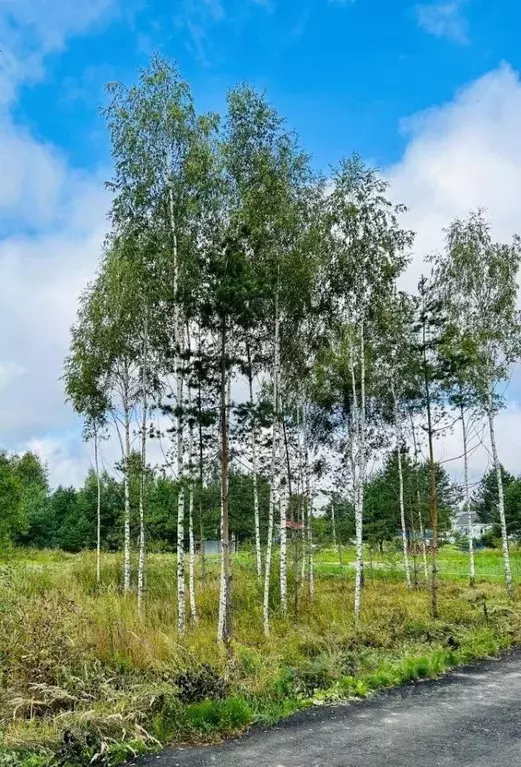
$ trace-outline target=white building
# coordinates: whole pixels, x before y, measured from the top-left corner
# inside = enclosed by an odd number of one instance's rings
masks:
[[[453,518],[452,523],[452,536],[461,535],[469,538],[469,516],[467,512],[463,512],[459,511]],[[475,512],[471,512],[471,534],[473,539],[478,539],[488,532],[492,529],[492,525],[479,521],[477,514]]]

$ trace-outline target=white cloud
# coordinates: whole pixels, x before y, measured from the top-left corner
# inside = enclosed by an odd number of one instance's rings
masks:
[[[72,213],[72,218],[80,216],[80,210],[97,201],[97,208],[91,208],[91,231],[87,234],[82,227],[70,225],[46,234],[7,238],[0,242],[0,328],[0,362],[9,361],[8,370],[17,370],[17,376],[12,375],[4,381],[0,403],[1,442],[12,446],[31,436],[62,428],[71,422],[71,411],[63,405],[63,388],[59,380],[69,339],[69,329],[74,317],[80,292],[93,273],[105,227],[103,211],[106,199],[104,191],[100,188],[98,199],[91,190],[84,196],[78,197]]]
[[[72,485],[77,487],[82,485],[88,469],[92,462],[92,458],[89,454],[87,445],[79,442],[77,434],[73,433],[69,438],[63,435],[59,438],[54,437],[34,438],[29,440],[24,447],[37,455],[46,463],[50,470],[49,479],[52,486],[61,485],[67,487]]]
[[[62,50],[70,36],[84,32],[116,7],[116,0],[87,0],[78,6],[53,0],[3,0],[0,10],[0,223],[0,447],[22,450],[27,444],[47,446],[61,430],[78,426],[70,409],[63,405],[63,386],[58,381],[67,347],[69,328],[74,317],[79,293],[92,274],[106,226],[105,215],[108,199],[99,173],[86,174],[71,167],[58,148],[35,139],[28,130],[17,124],[12,115],[19,88],[43,75],[43,63],[47,54]]]
[[[462,89],[451,102],[428,110],[405,121],[403,127],[409,139],[401,161],[387,171],[393,197],[410,207],[404,219],[405,225],[417,232],[414,261],[407,276],[407,286],[414,289],[423,268],[423,257],[441,247],[443,243],[442,230],[457,216],[464,216],[479,207],[486,207],[495,238],[507,241],[521,228],[521,144],[517,133],[521,118],[521,82],[517,73],[507,65],[503,65]]]
[[[514,232],[521,230],[521,145],[518,127],[521,122],[521,81],[518,74],[507,65],[503,65],[460,90],[451,102],[428,110],[405,121],[403,126],[409,140],[401,161],[387,171],[394,199],[405,203],[410,208],[403,221],[406,226],[417,232],[413,261],[404,281],[405,287],[414,291],[420,274],[425,270],[424,256],[443,247],[443,230],[454,217],[467,215],[469,210],[486,207],[494,238],[509,242]],[[497,436],[501,461],[511,472],[519,473],[519,456],[521,452],[521,406],[512,399],[520,390],[518,370],[511,385],[507,390],[508,407],[498,415]],[[460,430],[456,429],[437,443],[436,453],[453,475],[461,479],[462,459],[448,460],[462,454]],[[477,480],[490,465],[488,431],[482,431],[483,444],[471,455],[472,479]]]
[[[24,374],[25,370],[17,363],[10,360],[0,362],[0,394],[18,377]]]
[[[454,0],[451,2],[442,2],[416,6],[416,13],[418,22],[421,28],[428,33],[440,37],[444,37],[460,44],[464,44],[468,43],[467,22],[462,13],[461,8],[462,4],[461,0]]]
[[[0,7],[0,103],[6,103],[13,100],[18,86],[24,81],[39,79],[43,74],[43,62],[46,55],[63,50],[69,37],[84,32],[103,19],[117,8],[116,0],[83,0],[79,3],[65,2],[58,0],[2,0]]]

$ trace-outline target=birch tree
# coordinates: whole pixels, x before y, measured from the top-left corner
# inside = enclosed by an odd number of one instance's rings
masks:
[[[512,595],[512,580],[501,468],[495,430],[495,417],[503,402],[497,391],[498,384],[508,378],[511,365],[519,355],[520,321],[516,301],[518,287],[517,277],[521,260],[521,242],[518,236],[514,236],[510,245],[493,242],[490,228],[483,211],[479,210],[464,220],[456,219],[446,232],[446,251],[435,259],[437,280],[448,309],[455,323],[464,328],[464,334],[473,350],[469,374],[474,384],[475,395],[488,421],[490,442],[498,489],[498,506],[501,528],[505,581],[508,594]],[[468,499],[468,472],[466,468],[466,507],[470,516],[470,505]]]
[[[387,184],[380,178],[375,170],[366,167],[357,155],[347,160],[343,160],[334,175],[334,186],[329,199],[329,209],[332,249],[328,280],[330,291],[334,297],[336,316],[341,324],[353,326],[354,334],[350,360],[353,386],[352,394],[356,460],[352,465],[357,475],[355,493],[356,525],[356,573],[354,603],[356,618],[360,616],[363,563],[362,542],[363,530],[364,488],[366,473],[366,427],[367,393],[366,389],[367,335],[371,327],[373,302],[377,300],[383,302],[393,289],[395,280],[407,263],[407,252],[413,240],[412,234],[399,226],[398,217],[404,210],[403,206],[395,206],[386,199]]]
[[[157,300],[161,303],[164,313],[162,332],[163,346],[163,377],[173,376],[175,397],[173,436],[179,486],[177,506],[177,579],[178,629],[181,634],[185,631],[185,582],[184,559],[185,515],[185,370],[186,348],[184,329],[191,303],[192,270],[195,259],[195,251],[203,238],[201,223],[204,219],[207,185],[205,171],[209,154],[208,144],[217,120],[211,115],[197,116],[189,88],[174,64],[156,56],[148,68],[142,71],[137,84],[129,88],[116,82],[109,86],[111,102],[105,113],[111,137],[115,170],[114,177],[109,186],[114,193],[112,212],[113,226],[119,231],[139,231],[155,242],[154,273],[157,289]]]
[[[244,85],[229,93],[224,154],[231,201],[231,215],[240,225],[244,234],[245,250],[255,275],[256,291],[263,308],[257,331],[263,335],[271,357],[270,376],[273,393],[272,456],[272,474],[270,485],[273,497],[270,504],[274,514],[278,514],[280,549],[280,600],[282,612],[287,612],[287,494],[285,486],[283,451],[277,448],[282,431],[282,413],[281,402],[283,325],[293,317],[295,298],[295,277],[308,262],[301,247],[304,202],[311,179],[307,157],[300,150],[293,135],[287,130],[281,118],[262,96]],[[269,590],[270,570],[265,575],[265,591]],[[269,540],[266,567],[271,561],[271,541]]]
[[[124,484],[124,570],[123,585],[125,594],[130,590],[130,464],[132,441],[131,429],[140,392],[138,340],[135,333],[137,318],[139,290],[134,264],[126,258],[126,243],[116,239],[109,242],[98,277],[82,296],[76,325],[72,329],[71,350],[65,366],[66,391],[73,403],[82,413],[85,393],[96,402],[97,413],[109,416],[113,421],[121,447]]]

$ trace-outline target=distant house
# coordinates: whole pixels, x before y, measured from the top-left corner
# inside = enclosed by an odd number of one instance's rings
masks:
[[[286,519],[286,529],[295,530],[300,530],[300,531],[304,529],[304,525],[302,522]]]
[[[452,537],[458,535],[468,537],[471,535],[473,539],[478,539],[488,532],[492,529],[492,525],[481,522],[475,512],[471,512],[470,517],[470,531],[469,528],[469,514],[466,512],[459,512],[453,517],[452,524]]]
[[[304,524],[299,521],[294,521],[286,518],[285,522],[286,530],[289,531],[304,531]],[[273,538],[274,543],[280,543],[280,532],[278,532],[279,527],[277,523],[276,530],[278,531],[274,533]]]

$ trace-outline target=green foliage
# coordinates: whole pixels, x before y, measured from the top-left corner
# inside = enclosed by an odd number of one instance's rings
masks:
[[[374,474],[367,483],[365,489],[365,504],[364,537],[369,543],[378,545],[396,539],[400,534],[401,525],[400,520],[398,472],[396,452],[389,454],[382,469]],[[406,529],[411,536],[418,533],[418,491],[420,506],[419,510],[425,530],[429,528],[429,471],[427,463],[416,465],[406,451],[402,451],[402,467],[404,483],[404,501],[406,516]],[[341,543],[348,543],[354,536],[354,510],[349,500],[336,495],[325,510],[325,520],[315,520],[315,528],[319,540],[330,545],[332,540],[331,503],[335,504],[335,523],[337,538]],[[458,508],[460,493],[443,466],[436,464],[436,480],[440,530],[445,531],[450,528],[451,518]]]
[[[495,523],[499,522],[497,478],[495,469],[491,469],[483,475],[472,497],[472,504],[481,522]],[[507,497],[509,486],[517,482],[515,477],[502,466],[501,469],[501,474],[503,481],[503,489]],[[510,504],[510,512],[514,511],[517,492],[515,489],[513,500],[515,502]],[[505,511],[506,513],[507,507],[505,502]],[[514,516],[511,512],[510,517]],[[521,515],[521,508],[519,512]]]
[[[97,479],[92,469],[88,474],[81,488],[59,486],[53,491],[34,484],[24,484],[13,468],[5,488],[11,488],[8,500],[16,514],[12,519],[14,541],[29,547],[42,548],[58,548],[74,553],[87,549],[94,549],[96,544],[97,498]],[[151,550],[175,550],[177,533],[172,509],[176,509],[179,483],[169,478],[150,472],[146,484],[147,537]],[[124,491],[122,482],[104,472],[100,476],[101,490],[101,540],[103,549],[113,552],[121,548],[123,536],[122,520]],[[254,522],[252,513],[253,483],[251,476],[233,471],[230,476],[230,530],[242,544],[253,542],[255,537]],[[206,539],[219,539],[220,489],[216,479],[203,488],[198,483],[194,491],[194,515],[196,534],[198,539],[201,520]],[[131,524],[134,529],[138,526],[139,463],[130,458]],[[258,482],[260,519],[262,536],[266,536],[269,493],[268,483],[260,476]]]
[[[187,728],[192,734],[206,736],[216,732],[223,734],[230,734],[245,727],[251,722],[252,714],[247,702],[239,698],[229,698],[223,701],[207,700],[189,705],[185,711],[185,719]]]
[[[6,544],[14,541],[19,542],[34,529],[39,529],[40,536],[45,523],[48,494],[47,471],[45,466],[34,453],[28,452],[20,456],[16,455],[9,456],[6,452],[0,451],[0,544]],[[41,539],[45,546],[46,540]]]
[[[256,599],[257,586],[253,559],[244,555],[233,561],[237,636],[226,657],[216,645],[214,633],[218,567],[208,569],[206,587],[198,590],[199,621],[181,640],[176,629],[174,558],[170,555],[150,555],[146,615],[138,615],[135,601],[118,594],[122,560],[115,554],[102,555],[102,591],[93,589],[93,556],[37,552],[30,556],[14,550],[9,566],[0,569],[0,672],[5,685],[0,692],[0,725],[5,736],[0,753],[7,767],[41,767],[48,763],[87,765],[93,759],[111,767],[126,758],[168,743],[206,740],[242,730],[253,722],[270,723],[310,703],[364,696],[381,688],[432,677],[457,664],[496,653],[520,636],[521,616],[516,606],[507,604],[500,585],[481,583],[479,592],[469,590],[452,579],[440,587],[440,621],[430,619],[427,594],[423,590],[407,591],[402,581],[382,580],[374,587],[367,583],[364,612],[357,627],[346,605],[353,581],[338,572],[336,578],[322,579],[318,567],[315,604],[303,601],[298,617],[274,618],[271,637],[265,639]],[[440,557],[459,561],[464,555],[450,551]],[[478,552],[478,574],[484,570],[479,559],[493,554]]]

